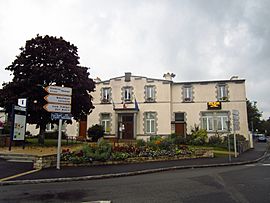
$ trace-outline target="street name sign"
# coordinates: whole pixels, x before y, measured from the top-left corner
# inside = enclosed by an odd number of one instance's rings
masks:
[[[45,92],[46,90],[49,94],[64,95],[71,96],[72,94],[72,88],[67,87],[53,86],[47,86],[46,88],[45,86]]]
[[[72,114],[68,113],[62,113],[54,112],[56,113],[51,113],[51,119],[54,120],[60,120],[58,119],[67,120],[71,120],[72,118]]]
[[[49,104],[44,105],[43,107],[46,111],[51,112],[67,113],[70,113],[71,111],[71,105],[59,104],[47,103]]]
[[[50,95],[46,95],[44,98],[47,102],[51,103],[64,104],[71,104],[71,96],[58,95],[48,94]]]

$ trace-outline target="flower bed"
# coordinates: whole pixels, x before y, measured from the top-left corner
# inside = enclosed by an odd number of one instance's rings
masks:
[[[132,145],[116,146],[112,147],[109,143],[102,139],[96,146],[92,146],[85,144],[81,149],[74,152],[67,150],[63,151],[61,159],[64,165],[91,165],[127,163],[133,163],[145,161],[175,160],[182,159],[196,158],[205,157],[213,157],[213,151],[208,149],[204,149],[200,148],[198,149],[184,145],[175,144],[173,139],[167,138],[162,138],[158,137],[147,142],[138,141],[136,145]]]

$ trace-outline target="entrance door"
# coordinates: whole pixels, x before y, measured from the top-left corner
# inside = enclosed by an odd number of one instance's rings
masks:
[[[122,132],[122,139],[134,139],[134,133],[133,135],[134,129],[133,122],[134,118],[133,120],[133,114],[125,114],[123,115],[122,116],[122,123],[124,126],[124,130]]]
[[[176,134],[184,136],[185,134],[185,123],[175,123],[175,132]]]

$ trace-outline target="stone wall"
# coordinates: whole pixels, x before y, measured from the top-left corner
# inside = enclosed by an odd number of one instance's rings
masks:
[[[122,164],[131,163],[136,163],[147,162],[158,161],[179,160],[185,159],[204,158],[213,158],[214,154],[212,150],[204,149],[200,149],[196,150],[194,155],[188,155],[172,157],[164,157],[166,156],[161,157],[157,157],[153,158],[149,157],[143,157],[131,158],[124,161],[114,161],[98,162],[94,161],[93,163],[86,163],[78,164],[72,163],[65,161],[61,161],[61,166],[85,166],[106,165]],[[34,161],[33,168],[36,169],[41,169],[45,168],[56,167],[57,157],[57,155],[47,155],[43,156],[37,156]]]
[[[39,169],[46,168],[55,167],[56,165],[57,159],[57,155],[46,155],[44,156],[37,156],[34,161],[33,168],[35,169]]]

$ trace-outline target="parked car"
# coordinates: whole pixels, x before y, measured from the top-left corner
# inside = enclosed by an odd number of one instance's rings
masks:
[[[258,142],[267,142],[267,140],[265,136],[266,135],[260,134],[262,135],[258,136],[258,140],[257,138]]]

